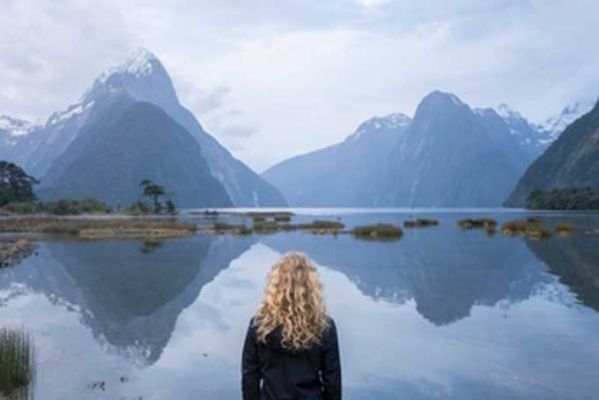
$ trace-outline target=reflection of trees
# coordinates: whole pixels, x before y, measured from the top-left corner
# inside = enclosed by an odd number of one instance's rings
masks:
[[[141,247],[140,246],[140,251],[143,253],[150,253],[158,249],[163,246],[164,242],[165,241],[159,240],[147,240],[149,241],[144,241]]]
[[[346,274],[367,296],[399,303],[414,297],[418,312],[434,324],[447,324],[468,316],[474,304],[493,305],[504,299],[513,302],[527,298],[537,284],[548,280],[535,258],[522,242],[499,237],[489,238],[479,232],[462,232],[436,228],[419,231],[412,231],[396,243],[385,243],[357,241],[345,235],[335,238],[314,236],[303,234],[278,235],[264,238],[264,243],[281,252],[295,249],[306,252],[318,263],[338,270]]]
[[[203,286],[209,282],[235,258],[248,249],[253,242],[252,238],[210,237],[196,236],[188,239],[165,241],[162,246],[156,247],[149,253],[140,251],[139,243],[128,241],[78,243],[70,242],[53,242],[41,244],[39,263],[25,263],[15,269],[11,277],[0,273],[0,288],[8,288],[12,282],[21,283],[35,291],[44,293],[52,302],[65,305],[69,308],[80,312],[82,322],[89,327],[98,339],[103,340],[143,364],[150,364],[156,361],[169,340],[179,314],[197,298]]]
[[[599,311],[599,251],[598,240],[596,236],[580,234],[576,234],[566,238],[558,238],[549,242],[527,241],[528,247],[547,265],[551,272],[559,277],[560,281],[569,287],[571,291],[575,293],[581,302],[585,305]]]

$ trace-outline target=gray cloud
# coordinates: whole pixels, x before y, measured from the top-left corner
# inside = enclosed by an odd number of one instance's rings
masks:
[[[599,94],[599,53],[594,50],[599,31],[595,16],[599,13],[597,1],[518,0],[458,1],[429,0],[407,1],[379,0],[306,0],[208,1],[174,0],[167,2],[139,0],[122,1],[112,0],[96,1],[5,0],[0,18],[0,114],[31,118],[42,118],[76,100],[102,70],[122,59],[139,44],[155,51],[170,72],[182,102],[197,115],[205,127],[242,159],[260,171],[281,159],[339,141],[354,130],[361,121],[373,115],[399,111],[411,114],[422,96],[435,88],[452,91],[473,105],[491,106],[504,101],[536,120],[542,119],[574,100],[595,97]]]

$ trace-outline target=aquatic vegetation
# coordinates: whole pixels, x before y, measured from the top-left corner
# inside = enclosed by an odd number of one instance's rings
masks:
[[[45,234],[53,234],[70,235],[86,239],[96,239],[118,237],[137,237],[144,238],[148,237],[157,238],[186,236],[195,232],[197,228],[195,224],[190,224],[168,219],[72,219],[49,217],[24,217],[22,218],[10,218],[0,220],[0,232],[21,232]]]
[[[572,224],[568,223],[561,222],[557,224],[556,223],[555,231],[561,236],[565,236],[569,235],[574,231],[574,227]]]
[[[465,230],[470,229],[484,229],[488,231],[494,230],[497,225],[497,221],[493,219],[489,218],[481,218],[477,219],[468,218],[457,221],[457,225],[461,228]]]
[[[534,239],[547,239],[551,238],[553,233],[551,229],[544,227],[539,219],[535,218],[528,218],[524,220],[514,220],[504,223],[501,228],[502,235],[511,236],[525,236]]]
[[[315,234],[337,234],[342,232],[345,227],[344,224],[338,221],[316,220],[311,222],[292,224],[285,220],[284,221],[253,219],[253,223],[251,227],[244,224],[231,224],[219,222],[213,224],[209,227],[199,227],[202,232],[210,234],[224,234],[247,235],[254,233],[263,234],[268,234],[280,232],[301,231],[306,231]]]
[[[11,399],[28,399],[29,387],[33,380],[34,374],[34,354],[33,347],[30,336],[25,332],[18,330],[13,330],[2,328],[0,331],[0,399],[4,395]]]
[[[213,224],[212,228],[213,232],[206,232],[209,233],[225,234],[242,235],[248,235],[253,233],[253,229],[243,224],[231,224],[220,222],[218,222]]]
[[[12,265],[17,263],[28,256],[34,251],[34,247],[31,241],[23,238],[24,239],[8,239],[0,241],[0,268]]]
[[[273,233],[278,231],[282,228],[277,222],[273,221],[267,221],[264,219],[258,219],[258,220],[254,218],[253,221],[253,230],[258,233]]]
[[[320,220],[316,220],[311,222],[293,224],[286,222],[280,223],[276,221],[267,221],[256,224],[253,225],[254,231],[261,233],[272,233],[282,231],[307,231],[314,234],[338,234],[345,228],[344,224],[338,221]]]
[[[81,200],[63,199],[45,202],[37,201],[12,202],[7,204],[0,209],[5,215],[19,215],[46,214],[63,216],[70,215],[93,214],[101,215],[113,212],[110,206],[94,198],[86,198]]]
[[[354,227],[351,232],[355,237],[360,239],[377,240],[397,240],[401,238],[403,234],[403,232],[401,228],[392,224],[384,223],[377,223],[379,224],[374,224]]]
[[[490,226],[486,228],[485,227],[485,231],[488,236],[494,236],[496,234],[496,230],[495,226]]]
[[[263,215],[252,215],[252,219],[254,222],[254,223],[258,222],[262,222],[266,221],[266,217]]]
[[[404,221],[404,227],[408,228],[423,227],[435,226],[439,225],[439,221],[437,219],[419,218],[415,220],[408,220]]]

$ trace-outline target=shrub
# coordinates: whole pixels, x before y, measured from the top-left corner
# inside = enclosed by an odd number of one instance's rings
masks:
[[[392,224],[382,223],[377,223],[379,224],[374,224],[354,227],[352,231],[353,235],[358,238],[369,239],[379,239],[383,240],[388,239],[399,239],[404,234],[401,228]]]
[[[111,212],[111,208],[106,204],[96,199],[92,198],[85,198],[79,202],[79,207],[82,213],[91,214],[106,214]]]
[[[574,228],[573,224],[560,222],[556,225],[555,229],[558,234],[563,235],[568,235],[572,233],[574,229]]]
[[[417,227],[424,227],[435,226],[439,225],[439,221],[435,219],[421,218],[419,218],[415,220],[408,220],[404,221],[404,227],[410,228]]]
[[[497,225],[497,221],[493,219],[489,218],[483,218],[475,219],[467,218],[458,221],[457,223],[460,228],[465,229],[479,229],[484,228],[488,230],[492,228],[494,229]]]
[[[536,218],[528,218],[524,220],[514,220],[504,223],[501,228],[501,232],[505,235],[512,236],[516,235],[521,236],[527,236],[536,239],[549,239],[552,235],[552,231],[549,229],[543,226],[540,220]]]
[[[219,233],[228,233],[242,235],[248,235],[252,233],[252,229],[243,224],[230,224],[221,222],[217,222],[213,224],[213,229]]]
[[[15,214],[33,214],[41,212],[42,208],[39,202],[27,201],[25,202],[12,202],[3,207],[2,209],[10,213]]]

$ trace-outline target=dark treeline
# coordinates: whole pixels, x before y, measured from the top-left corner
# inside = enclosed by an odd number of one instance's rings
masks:
[[[599,210],[599,187],[589,188],[577,188],[555,189],[551,191],[545,191],[537,190],[532,192],[528,198],[527,203],[527,208],[534,209],[563,210]]]

